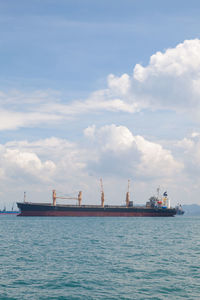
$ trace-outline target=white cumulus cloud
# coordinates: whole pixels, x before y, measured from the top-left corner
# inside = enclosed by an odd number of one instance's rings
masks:
[[[145,110],[172,110],[176,112],[184,113],[188,115],[188,110],[192,117],[195,116],[199,117],[200,101],[200,39],[186,40],[173,48],[158,52],[152,55],[146,67],[136,63],[132,74],[123,73],[120,77],[113,74],[108,75],[107,80],[107,85],[104,89],[95,91],[89,95],[87,99],[72,100],[66,99],[64,95],[52,90],[23,93],[19,91],[11,91],[6,93],[0,90],[0,130],[15,129],[22,127],[39,127],[45,124],[51,124],[67,122],[82,115],[107,112],[114,113],[136,113]]]
[[[158,52],[151,56],[149,64],[147,67],[143,67],[139,64],[136,65],[134,69],[134,78],[137,80],[142,82],[146,80],[150,77],[155,77],[159,78],[159,76],[167,76],[165,75],[171,76],[174,78],[179,77],[184,75],[193,76],[199,74],[200,62],[200,57],[199,53],[200,49],[200,39],[195,39],[193,40],[186,40],[182,43],[178,44],[175,48],[167,49],[164,53]]]
[[[93,126],[86,129],[85,134],[88,138],[92,138],[93,144],[92,146],[99,155],[97,160],[95,155],[95,163],[90,166],[102,171],[104,170],[116,172],[120,175],[120,173],[137,178],[147,177],[152,178],[170,177],[172,175],[179,172],[183,169],[183,164],[175,160],[171,152],[165,149],[159,144],[147,140],[141,136],[134,136],[128,128],[124,126],[118,126],[114,125],[107,125],[97,129]]]

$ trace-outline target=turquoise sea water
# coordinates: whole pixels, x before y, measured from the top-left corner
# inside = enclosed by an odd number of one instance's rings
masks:
[[[130,299],[200,299],[200,217],[148,218],[55,218],[0,216],[0,299]]]

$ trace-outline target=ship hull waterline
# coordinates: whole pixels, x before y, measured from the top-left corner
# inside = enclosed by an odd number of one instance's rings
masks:
[[[157,208],[135,207],[131,207],[125,208],[127,207],[114,206],[116,207],[109,206],[105,207],[93,206],[63,206],[59,205],[53,206],[49,204],[47,205],[43,204],[43,205],[39,204],[17,203],[20,210],[19,216],[25,216],[58,217],[171,217],[176,214],[176,210],[172,208],[168,209]]]

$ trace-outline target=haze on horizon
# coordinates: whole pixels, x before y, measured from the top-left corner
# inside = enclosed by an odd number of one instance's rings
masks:
[[[35,0],[28,2],[24,0],[0,1],[0,39],[0,183],[1,195],[0,208],[23,199],[23,192],[27,191],[27,200],[35,202],[51,201],[51,190],[56,189],[58,193],[75,195],[82,189],[84,203],[100,203],[100,188],[99,179],[103,178],[106,204],[124,204],[128,178],[131,180],[132,201],[143,204],[154,193],[159,185],[163,191],[167,190],[173,205],[179,202],[183,204],[200,204],[198,197],[200,189],[200,60],[199,18],[200,6],[199,1],[169,1],[165,3],[155,0],[126,1],[58,0]]]

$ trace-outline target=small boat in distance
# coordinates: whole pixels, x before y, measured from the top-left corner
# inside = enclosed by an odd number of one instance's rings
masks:
[[[0,210],[0,216],[3,215],[17,215],[21,212],[19,211],[14,211],[10,210],[12,211],[6,210]]]
[[[102,179],[100,180],[101,186],[101,205],[82,205],[82,194],[81,190],[78,194],[78,197],[73,198],[57,196],[56,191],[57,190],[53,190],[52,197],[52,203],[38,203],[26,202],[26,199],[24,197],[24,202],[17,202],[17,205],[21,213],[17,216],[49,216],[88,217],[170,217],[176,215],[176,209],[170,207],[170,202],[167,195],[167,192],[163,193],[163,197],[151,197],[145,206],[134,206],[132,201],[130,201],[130,197],[129,188],[130,183],[128,180],[128,190],[126,194],[126,200],[125,205],[104,205],[104,193]],[[76,205],[68,204],[70,205],[59,204],[55,203],[57,199],[71,199],[79,201]]]
[[[17,215],[21,212],[18,210],[6,210],[6,208],[2,209],[4,210],[0,210],[0,216],[3,215]]]
[[[13,203],[11,210],[7,210],[5,205],[2,211],[0,208],[0,215],[18,215],[19,214],[19,210],[14,210],[14,205]]]

